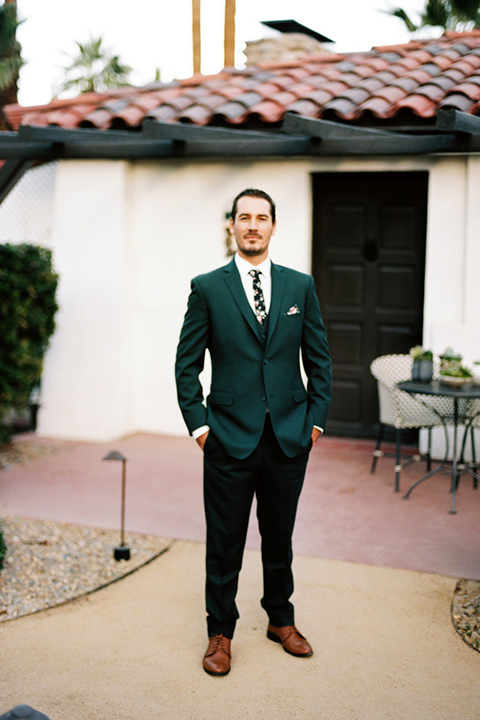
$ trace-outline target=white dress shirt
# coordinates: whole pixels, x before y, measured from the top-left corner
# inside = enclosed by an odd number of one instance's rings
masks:
[[[257,270],[260,274],[260,281],[265,301],[265,307],[268,314],[270,308],[271,298],[271,261],[269,257],[264,261],[256,266],[250,263],[236,253],[234,257],[235,263],[239,273],[247,298],[252,309],[255,311],[253,284],[253,277],[248,273],[253,269]]]

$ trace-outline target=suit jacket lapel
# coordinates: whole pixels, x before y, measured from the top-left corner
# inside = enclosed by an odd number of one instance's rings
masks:
[[[254,333],[258,341],[261,342],[258,332],[258,323],[248,301],[244,290],[243,285],[234,260],[233,260],[224,268],[225,276],[225,281],[232,295],[234,300],[242,314]]]
[[[280,312],[282,305],[282,301],[286,277],[281,267],[277,266],[272,263],[271,268],[272,291],[269,317],[268,334],[267,345],[273,334]]]

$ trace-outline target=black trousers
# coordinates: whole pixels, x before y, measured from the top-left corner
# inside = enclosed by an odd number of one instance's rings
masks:
[[[228,455],[211,431],[204,449],[204,500],[207,529],[206,584],[207,627],[209,636],[223,634],[229,638],[233,637],[236,621],[239,616],[235,601],[253,497],[257,498],[257,515],[262,542],[261,547],[264,586],[261,603],[273,625],[278,627],[294,624],[294,609],[290,599],[293,592],[292,558],[292,536],[298,502],[303,484],[309,454],[310,446],[300,455],[290,459],[283,453],[274,435],[268,413],[260,443],[251,455],[242,461]]]

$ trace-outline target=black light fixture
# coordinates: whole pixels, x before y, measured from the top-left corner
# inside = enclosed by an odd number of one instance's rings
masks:
[[[121,510],[121,524],[120,545],[114,548],[114,558],[116,561],[125,560],[130,560],[131,555],[130,552],[130,548],[125,545],[124,535],[125,515],[125,502],[126,480],[126,463],[127,459],[118,451],[115,450],[110,452],[102,459],[106,461],[122,461],[122,487]]]
[[[4,714],[0,715],[0,720],[13,720],[23,718],[21,719],[36,720],[50,720],[47,716],[40,712],[27,705],[20,705],[15,707],[11,710]]]

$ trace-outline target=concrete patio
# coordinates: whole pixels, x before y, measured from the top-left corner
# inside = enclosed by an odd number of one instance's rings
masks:
[[[3,624],[0,628],[2,651],[1,712],[26,702],[55,720],[93,720],[100,717],[130,720],[147,716],[171,720],[206,720],[212,716],[228,720],[286,720],[295,716],[308,720],[422,720],[426,718],[475,720],[478,716],[477,678],[480,658],[454,631],[449,606],[458,577],[480,578],[478,526],[480,496],[469,480],[461,480],[456,515],[450,515],[449,479],[443,475],[417,488],[408,501],[393,492],[393,460],[381,460],[376,475],[369,472],[373,442],[324,437],[313,451],[298,517],[295,538],[295,557],[297,622],[316,650],[309,660],[293,658],[265,638],[265,618],[259,604],[261,580],[257,533],[252,522],[239,591],[240,620],[233,645],[232,672],[225,678],[210,678],[200,666],[205,644],[203,597],[204,532],[201,489],[201,453],[191,439],[137,434],[109,444],[59,442],[26,436],[17,440],[55,446],[55,454],[0,473],[0,504],[5,512],[112,528],[118,527],[120,514],[120,464],[101,461],[108,451],[118,449],[127,457],[127,529],[178,538],[172,548],[154,562],[108,588],[64,606]],[[403,491],[424,469],[413,465],[404,473]]]

